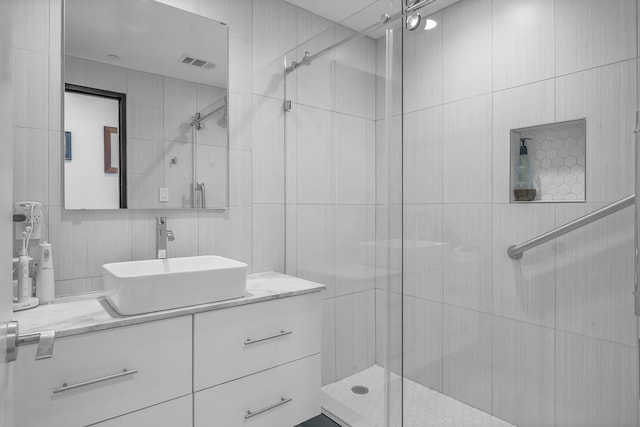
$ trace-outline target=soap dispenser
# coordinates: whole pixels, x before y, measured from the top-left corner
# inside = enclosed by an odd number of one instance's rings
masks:
[[[514,198],[515,201],[531,201],[535,199],[536,194],[536,190],[533,184],[533,172],[531,168],[526,141],[532,138],[520,138],[520,142],[521,144],[519,148],[520,152],[515,169],[515,175]]]

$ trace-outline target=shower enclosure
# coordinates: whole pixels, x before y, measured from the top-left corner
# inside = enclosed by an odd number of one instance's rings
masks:
[[[306,41],[285,55],[283,71],[285,75],[286,273],[327,284],[323,299],[323,412],[343,426],[639,426],[638,331],[634,305],[635,215],[635,135],[638,98],[638,2],[634,0],[471,0],[377,1],[337,25],[309,13],[299,19],[298,31]],[[527,155],[536,192],[534,201],[516,201],[517,167]]]

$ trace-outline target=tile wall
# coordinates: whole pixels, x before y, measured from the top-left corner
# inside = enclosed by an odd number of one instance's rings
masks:
[[[323,294],[323,359],[322,384],[334,382],[367,368],[375,364],[375,350],[376,206],[376,135],[375,117],[376,95],[376,42],[366,37],[342,46],[287,76],[287,98],[292,100],[292,110],[286,114],[286,131],[287,273],[326,284],[328,288]],[[288,62],[300,60],[306,51],[314,53],[352,34],[350,30],[309,13],[298,14],[298,38],[304,43],[287,53]]]
[[[633,193],[634,120],[637,108],[638,10],[637,0],[464,0],[436,14],[437,29],[405,34],[404,126],[404,211],[405,265],[404,288],[405,344],[404,371],[407,377],[520,426],[638,426],[638,346],[632,294],[634,261],[633,211],[628,209],[526,253],[520,262],[506,256],[506,248]],[[586,203],[531,205],[510,203],[509,130],[586,117]]]

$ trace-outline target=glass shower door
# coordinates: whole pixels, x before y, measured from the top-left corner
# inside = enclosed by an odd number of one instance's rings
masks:
[[[401,426],[401,292],[401,196],[400,72],[390,60],[395,45],[395,65],[400,66],[400,34],[388,25],[376,25],[381,14],[390,12],[388,3],[377,2],[374,9],[360,11],[340,25],[300,10],[298,34],[300,44],[285,55],[285,89],[283,106],[285,114],[286,226],[286,273],[325,284],[322,305],[323,330],[322,353],[322,412],[343,426]],[[371,30],[360,36],[355,29],[365,28]],[[395,115],[391,108],[391,98],[395,98]]]
[[[510,259],[506,248],[526,241],[634,193],[634,136],[638,75],[637,2],[494,0],[464,0],[455,2],[435,2],[411,15],[415,30],[403,30],[403,326],[404,426],[445,426],[638,426],[638,337],[633,303],[634,273],[634,215],[630,207],[525,252],[521,259]],[[518,201],[518,166],[529,163],[535,195],[532,201]]]

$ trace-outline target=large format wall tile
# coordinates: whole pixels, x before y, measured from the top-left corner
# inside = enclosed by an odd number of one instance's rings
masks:
[[[277,0],[262,0],[253,2],[253,16],[260,17],[253,20],[253,89],[254,93],[279,99],[282,97],[283,71],[283,54],[297,46],[297,29],[298,9],[286,2]]]
[[[442,104],[443,100],[443,37],[442,12],[438,12],[430,17],[440,24],[433,29],[428,31],[417,30],[405,33],[403,52],[404,63],[402,71],[405,84],[403,88],[403,113],[408,113]],[[381,61],[385,61],[386,56],[384,50],[377,53],[381,57]],[[384,37],[381,43],[384,47]]]
[[[554,426],[554,330],[494,316],[493,331],[493,414],[498,417],[520,427],[537,427]]]
[[[450,304],[490,313],[492,308],[492,283],[493,229],[492,218],[493,214],[491,205],[444,205],[443,216],[444,287],[444,302]]]
[[[297,276],[306,279],[322,283],[328,286],[324,298],[335,296],[334,283],[334,256],[335,222],[335,207],[328,205],[297,205],[297,228],[296,232],[297,260]]]
[[[336,196],[338,204],[373,204],[375,200],[375,135],[374,122],[362,118],[336,113],[335,118]],[[309,117],[303,114],[303,118]]]
[[[335,298],[335,317],[336,325],[341,325],[336,330],[336,379],[339,380],[368,368],[375,363],[375,290],[369,291],[356,293]]]
[[[335,83],[334,87],[335,97],[335,110],[338,112],[372,120],[375,116],[376,80],[375,76],[376,70],[376,42],[369,37],[363,37],[335,49]],[[336,31],[336,40],[342,40],[351,35],[352,31],[339,27]]]
[[[494,0],[493,5],[493,90],[499,90],[554,77],[555,65],[554,0]]]
[[[436,204],[429,205],[403,205],[403,225],[404,235],[403,246],[399,245],[399,239],[391,239],[390,252],[389,256],[392,262],[400,255],[398,249],[402,250],[403,276],[402,291],[405,295],[410,295],[435,301],[442,302],[443,298],[443,244],[442,218],[443,212],[442,205]],[[391,288],[399,293],[399,289]]]
[[[580,229],[560,238],[556,241],[557,255],[557,268],[556,272],[557,288],[556,296],[557,328],[564,330],[633,346],[637,345],[634,305],[632,294],[634,285],[634,249],[633,222],[633,209],[625,210]],[[556,207],[556,225],[559,226],[603,206],[589,204],[585,205],[565,205]]]
[[[266,97],[253,95],[253,197],[255,203],[284,203],[284,129],[281,122],[284,113],[281,108],[281,102]]]
[[[493,218],[494,237],[493,250],[493,311],[495,315],[501,316],[551,327],[555,326],[555,255],[554,242],[549,242],[526,252],[521,260],[513,260],[507,256],[507,248],[512,245],[521,243],[554,228],[554,205],[535,205],[515,204],[513,205],[494,205]]]
[[[443,160],[443,199],[445,203],[491,203],[492,196],[492,95],[484,95],[449,104],[444,105]]]
[[[492,84],[492,1],[488,0],[461,1],[443,11],[442,27],[443,35],[443,81],[444,102],[449,102],[491,92]]]
[[[264,205],[254,204],[253,209],[253,272],[270,271],[284,272],[285,241],[284,240],[285,214],[284,205]]]
[[[408,204],[419,203],[437,203],[442,202],[443,180],[443,108],[440,106],[405,114],[404,119],[403,152],[403,202]]]
[[[491,379],[492,343],[492,315],[446,305],[444,309],[443,332],[443,392],[447,395],[489,413],[492,407]]]
[[[26,127],[47,130],[49,121],[48,102],[49,89],[48,87],[49,81],[48,69],[49,63],[48,54],[13,48],[13,122],[15,127]]]
[[[298,109],[297,134],[297,197],[298,203],[333,203],[335,199],[335,153],[333,129],[334,125],[334,114],[328,111],[299,105]]]
[[[556,4],[557,64],[557,75],[562,75],[632,58],[637,55],[637,17],[636,12],[637,4],[636,0],[618,0],[613,2],[598,0],[557,0]]]
[[[433,389],[442,392],[443,324],[443,305],[411,296],[405,296],[403,300],[403,373],[406,378]]]
[[[323,386],[336,381],[336,334],[335,311],[335,299],[331,298],[322,300],[322,335],[321,350],[322,364],[321,373]]]
[[[638,393],[638,347],[631,347],[569,333],[558,331],[556,349],[556,389],[557,397],[555,425],[559,427],[592,427],[611,426],[630,427],[638,425],[637,397]]]
[[[367,290],[375,288],[375,210],[375,206],[340,205],[335,207],[335,292],[336,296]]]

